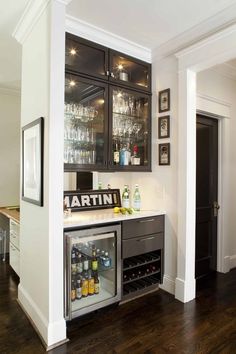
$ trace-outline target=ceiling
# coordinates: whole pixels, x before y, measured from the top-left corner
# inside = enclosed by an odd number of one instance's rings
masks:
[[[220,16],[221,12],[233,5],[236,4],[236,0],[180,0],[176,1],[170,0],[119,0],[119,3],[112,0],[77,0],[72,0],[67,7],[67,14],[88,23],[150,49],[154,49],[195,28],[195,26],[208,20],[214,16]],[[21,67],[21,45],[11,36],[29,0],[10,0],[6,1],[0,0],[0,88],[20,89]]]

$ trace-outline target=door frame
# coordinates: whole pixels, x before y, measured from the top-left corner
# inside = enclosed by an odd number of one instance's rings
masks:
[[[216,33],[177,53],[179,75],[178,86],[179,90],[178,111],[179,120],[178,133],[178,154],[179,158],[178,165],[178,231],[177,264],[177,272],[175,293],[175,297],[183,302],[188,302],[195,298],[196,294],[195,267],[195,245],[196,187],[196,117],[197,101],[196,74],[213,66],[232,59],[236,57],[236,45],[232,47],[232,43],[236,43],[236,25],[231,25],[225,29]],[[224,240],[223,247],[224,257],[229,256],[229,247],[227,247],[227,240]],[[222,180],[219,181],[222,187]]]

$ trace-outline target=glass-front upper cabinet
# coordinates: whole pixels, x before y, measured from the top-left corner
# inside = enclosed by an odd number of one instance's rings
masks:
[[[77,171],[78,169],[91,170],[95,167],[100,170],[107,168],[106,154],[107,150],[107,137],[108,133],[107,120],[107,107],[108,101],[107,96],[107,85],[102,83],[91,80],[67,73],[65,77],[65,94],[64,117],[64,155],[65,171]]]
[[[125,55],[112,50],[110,50],[110,80],[118,82],[123,85],[126,85],[140,89],[140,90],[151,91],[151,79],[150,81],[151,73],[151,65],[147,63],[142,61]]]
[[[108,80],[108,49],[102,46],[75,36],[67,33],[66,36],[66,51],[65,60],[66,70],[74,71],[75,72],[90,75],[104,79]]]
[[[111,154],[109,160],[113,162],[111,164],[113,170],[140,170],[151,171],[151,159],[150,139],[151,135],[150,128],[150,96],[145,94],[140,93],[133,91],[112,86],[110,89],[110,97],[112,97],[112,102],[110,114],[112,118],[111,130],[110,134],[112,138],[112,148],[110,148]]]

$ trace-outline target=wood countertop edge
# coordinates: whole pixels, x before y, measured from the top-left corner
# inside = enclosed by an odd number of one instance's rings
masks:
[[[0,213],[9,218],[10,219],[14,220],[15,222],[20,223],[20,212],[19,212],[15,210],[9,210],[3,207],[0,208]]]

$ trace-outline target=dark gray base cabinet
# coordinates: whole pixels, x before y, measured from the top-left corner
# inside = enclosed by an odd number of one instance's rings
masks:
[[[164,265],[164,217],[162,214],[161,216],[142,218],[129,221],[124,221],[122,224],[122,300],[128,300],[151,291],[157,289],[159,284],[163,283]]]

